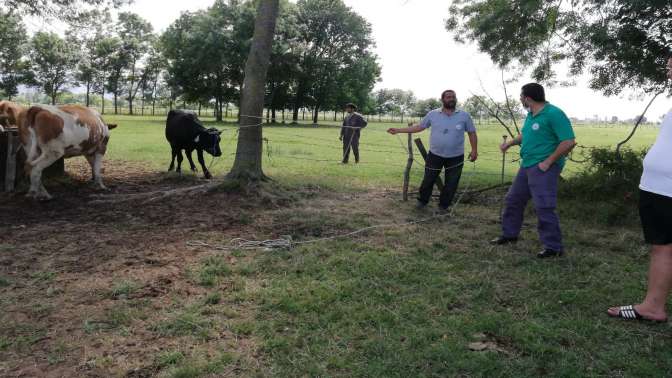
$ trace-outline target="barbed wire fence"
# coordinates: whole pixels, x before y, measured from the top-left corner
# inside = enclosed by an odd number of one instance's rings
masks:
[[[403,141],[397,133],[396,139],[399,143],[399,150],[388,144],[374,143],[367,143],[367,146],[360,147],[360,151],[366,152],[385,153],[395,154],[395,157],[408,156],[415,164],[411,165],[415,171],[419,173],[429,169],[443,170],[470,164],[472,168],[467,173],[462,175],[463,188],[458,194],[455,201],[448,212],[433,215],[402,223],[385,223],[373,225],[350,231],[337,232],[329,236],[303,240],[294,240],[290,235],[284,235],[278,238],[262,240],[253,240],[246,236],[232,239],[228,244],[214,244],[199,240],[188,241],[186,245],[191,248],[205,248],[218,251],[245,250],[261,250],[270,251],[280,249],[291,249],[295,247],[353,237],[372,231],[393,228],[407,227],[444,218],[453,218],[457,209],[459,209],[465,196],[470,193],[477,177],[499,177],[501,181],[500,187],[511,184],[505,179],[513,179],[516,175],[506,174],[506,164],[515,164],[520,160],[519,153],[509,152],[512,157],[507,158],[507,154],[499,150],[489,150],[475,162],[463,162],[447,168],[437,168],[429,167],[423,163],[424,159],[418,157],[415,150],[410,143],[410,133],[408,147],[404,145]],[[334,145],[332,139],[311,136],[311,141],[306,141],[293,139],[289,140],[279,138],[266,139],[265,141],[269,156],[273,154],[273,140],[283,144],[341,150],[340,146]],[[477,167],[478,161],[498,162],[502,164],[502,171],[498,173],[489,171],[479,171]],[[293,154],[291,159],[321,163],[336,164],[339,160],[332,158],[319,159]],[[398,167],[391,162],[372,161],[358,163],[365,166],[372,165],[390,167]],[[304,138],[308,136],[304,134],[283,134],[282,136]],[[411,167],[398,164],[399,170],[410,170]],[[240,127],[261,127],[263,123],[246,125]],[[388,132],[384,130],[368,129],[367,132]],[[490,156],[497,153],[501,155],[501,159]],[[329,142],[330,144],[315,143],[317,141]],[[585,149],[597,147],[580,146]]]

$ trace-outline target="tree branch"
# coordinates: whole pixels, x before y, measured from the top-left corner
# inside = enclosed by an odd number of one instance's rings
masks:
[[[620,150],[623,145],[629,142],[634,135],[649,108],[657,97],[666,91],[666,89],[662,89],[654,95],[654,96],[649,102],[643,112],[638,119],[633,129],[627,138],[619,143],[616,148],[616,153],[617,157],[620,157]]]

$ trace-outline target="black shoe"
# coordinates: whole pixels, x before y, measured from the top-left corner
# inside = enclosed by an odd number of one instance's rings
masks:
[[[502,245],[515,243],[519,240],[518,239],[517,237],[510,238],[502,236],[499,237],[490,241],[490,244],[495,245]]]
[[[426,208],[427,204],[427,203],[422,202],[418,200],[419,201],[416,201],[415,209],[418,210],[424,210]]]
[[[559,251],[548,249],[544,249],[544,250],[538,253],[537,256],[539,258],[558,257],[559,257],[563,256],[564,252],[563,251]]]

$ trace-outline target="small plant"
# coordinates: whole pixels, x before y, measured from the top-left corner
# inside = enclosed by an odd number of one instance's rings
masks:
[[[213,292],[213,293],[208,294],[203,302],[207,305],[215,305],[220,303],[222,298],[221,293],[217,292]]]
[[[56,277],[56,273],[54,272],[36,272],[31,275],[31,279],[32,278],[37,282],[52,282],[55,277]]]
[[[0,337],[0,351],[4,351],[8,349],[12,344],[12,343],[9,338],[4,337]]]
[[[222,256],[212,256],[205,259],[202,263],[202,265],[197,273],[197,283],[202,286],[211,287],[216,285],[220,277],[228,276],[231,272],[231,270]]]
[[[8,279],[4,277],[0,277],[0,287],[8,287],[12,284],[11,283]]]
[[[58,342],[54,348],[54,349],[50,351],[47,356],[47,362],[51,365],[63,362],[66,360],[66,356],[67,350],[66,345],[62,342]]]
[[[196,310],[195,307],[173,316],[169,319],[160,322],[151,327],[151,330],[162,336],[185,336],[189,335],[197,337],[201,339],[207,339],[210,335],[210,331],[213,325],[211,321],[202,317]]]
[[[113,298],[127,298],[139,288],[139,286],[136,282],[124,280],[115,284],[111,290],[111,294]]]
[[[165,368],[170,366],[174,366],[178,364],[183,361],[185,357],[183,353],[179,351],[166,351],[158,355],[156,359],[156,363],[157,367],[161,368]]]

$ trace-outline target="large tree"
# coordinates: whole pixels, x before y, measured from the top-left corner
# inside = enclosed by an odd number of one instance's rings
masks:
[[[240,127],[235,160],[231,171],[228,175],[229,178],[251,181],[257,181],[264,178],[262,167],[262,129],[261,122],[263,110],[265,86],[279,7],[279,0],[260,0],[258,5],[252,42],[245,68],[245,74],[240,111]]]
[[[100,62],[97,49],[97,44],[112,32],[107,27],[111,22],[111,16],[109,12],[105,11],[94,11],[89,13],[88,18],[80,20],[87,25],[71,26],[66,33],[66,39],[69,43],[79,47],[79,59],[74,73],[74,77],[78,84],[84,87],[86,91],[85,98],[85,103],[87,107],[91,104],[91,93],[101,93],[103,84],[104,70]]]
[[[658,92],[665,88],[666,78],[664,67],[667,53],[672,45],[672,3],[668,0],[571,0],[453,0],[446,26],[455,36],[456,40],[477,42],[480,51],[487,53],[500,66],[517,65],[531,69],[533,78],[543,82],[554,81],[556,74],[555,67],[558,62],[569,62],[571,75],[590,73],[590,87],[608,95],[617,94],[627,87],[650,92]]]
[[[144,85],[141,65],[145,64],[144,59],[150,49],[155,38],[152,25],[138,15],[130,12],[123,12],[118,15],[117,32],[119,37],[122,42],[120,54],[128,65],[125,67],[126,99],[129,105],[129,114],[134,115],[133,104],[138,92]]]
[[[18,16],[0,11],[0,96],[9,98],[10,99],[18,94],[18,86],[27,81],[27,63],[24,58],[28,39],[25,27]]]
[[[117,8],[123,5],[132,3],[134,0],[5,0],[0,3],[0,10],[20,15],[29,15],[39,17],[56,19],[72,23],[86,23],[86,20],[90,18],[90,12],[96,12],[99,7],[112,7]]]
[[[110,88],[110,83],[115,83],[117,75],[117,68],[121,65],[118,58],[121,42],[117,37],[109,36],[102,36],[95,40],[92,53],[92,65],[96,67],[97,73],[96,77],[97,81],[96,87],[99,91],[101,98],[102,113],[105,113],[105,93],[106,89]],[[117,96],[115,92],[115,109]],[[112,87],[116,89],[116,85]]]
[[[357,64],[357,60],[364,59],[370,62],[376,58],[370,50],[374,45],[371,34],[371,28],[366,20],[344,4],[342,0],[298,0],[297,6],[298,11],[296,17],[299,30],[299,36],[297,41],[301,50],[299,64],[301,69],[297,77],[295,95],[293,120],[297,122],[299,109],[307,105],[313,105],[313,122],[317,123],[318,113],[341,84],[337,75],[333,74]],[[375,83],[378,74],[363,79],[367,83]],[[379,70],[368,70],[373,74]]]
[[[227,1],[219,0],[209,9],[192,13],[184,13],[166,31],[161,37],[161,46],[166,59],[171,82],[182,94],[184,99],[190,101],[207,102],[214,98],[215,102],[217,120],[222,120],[222,109],[225,103],[238,101],[242,79],[245,60],[244,56],[249,50],[249,42],[253,35],[254,17],[253,8],[247,3],[241,4],[237,1]]]
[[[33,37],[31,41],[30,59],[32,74],[34,78],[34,84],[42,88],[46,94],[50,97],[52,105],[55,105],[57,97],[62,90],[72,81],[73,68],[78,60],[78,54],[74,47],[56,34],[52,33],[38,32]]]

